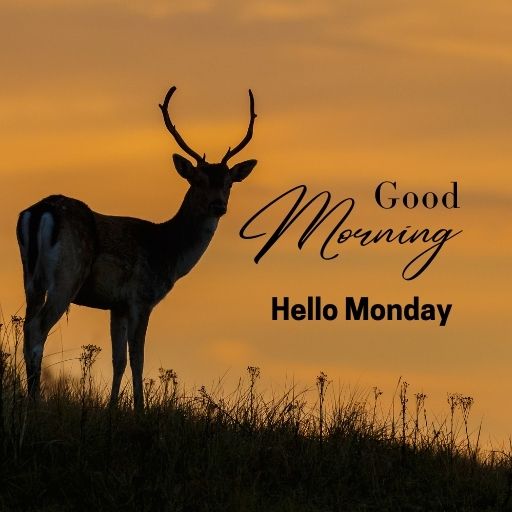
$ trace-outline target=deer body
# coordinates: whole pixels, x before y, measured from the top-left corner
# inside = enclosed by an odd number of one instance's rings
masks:
[[[24,350],[29,392],[34,397],[38,395],[42,354],[48,333],[72,303],[84,306],[111,311],[111,328],[113,371],[111,404],[117,401],[122,376],[126,367],[128,346],[132,372],[135,409],[141,410],[143,406],[142,377],[145,335],[151,311],[173,287],[177,280],[191,271],[206,250],[214,234],[220,217],[225,214],[232,183],[243,180],[254,168],[256,161],[251,159],[228,168],[226,161],[249,141],[250,135],[232,153],[230,149],[220,164],[211,164],[189,149],[168,118],[168,103],[175,89],[171,87],[161,108],[167,126],[181,147],[198,161],[196,166],[178,154],[173,155],[174,164],[179,174],[190,182],[190,186],[176,215],[168,221],[158,224],[136,218],[105,215],[93,211],[83,202],[60,195],[49,196],[20,213],[17,232],[22,262],[27,305],[24,329]],[[250,136],[255,116],[251,92],[251,109]]]

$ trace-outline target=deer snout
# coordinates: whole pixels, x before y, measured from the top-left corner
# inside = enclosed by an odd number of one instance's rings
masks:
[[[227,211],[227,204],[221,200],[217,200],[209,204],[209,209],[212,214],[216,216],[220,216],[224,215]]]

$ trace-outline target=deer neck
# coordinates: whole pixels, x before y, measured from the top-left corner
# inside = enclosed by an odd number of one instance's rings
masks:
[[[174,274],[176,280],[187,274],[197,263],[206,250],[213,237],[217,227],[219,219],[216,217],[198,214],[193,202],[191,193],[189,189],[179,210],[175,216],[164,224],[167,234],[169,247],[172,252],[172,256],[171,260],[174,265]]]

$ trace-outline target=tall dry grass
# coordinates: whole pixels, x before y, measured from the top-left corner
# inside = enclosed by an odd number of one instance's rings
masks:
[[[229,510],[309,511],[348,510],[511,510],[512,468],[510,452],[483,450],[480,445],[480,427],[472,427],[470,415],[473,398],[455,393],[447,394],[447,416],[441,420],[430,417],[426,406],[428,398],[424,393],[409,394],[409,384],[400,378],[389,407],[385,407],[378,387],[368,393],[339,391],[322,371],[309,390],[290,386],[277,395],[263,392],[260,368],[249,366],[246,377],[228,394],[222,388],[187,390],[173,370],[160,368],[158,377],[144,380],[145,414],[134,414],[130,389],[123,389],[116,409],[108,406],[108,388],[94,381],[93,366],[101,350],[93,345],[84,346],[79,357],[81,372],[79,379],[62,376],[44,379],[40,398],[35,404],[27,399],[21,352],[23,319],[14,316],[8,324],[0,326],[0,510],[192,510],[196,511]]]

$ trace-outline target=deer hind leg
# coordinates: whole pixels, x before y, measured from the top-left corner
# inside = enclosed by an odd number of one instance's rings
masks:
[[[42,356],[43,337],[40,331],[40,314],[45,302],[47,291],[44,281],[45,274],[39,260],[42,243],[47,237],[38,231],[44,228],[45,233],[52,230],[53,221],[52,217],[38,215],[38,212],[32,212],[27,210],[20,215],[17,227],[17,234],[23,266],[23,275],[26,298],[26,310],[24,328],[24,352],[27,374],[29,394],[33,396],[37,393],[39,386],[40,363]]]
[[[40,372],[43,348],[46,338],[42,333],[41,324],[41,313],[43,306],[44,308],[46,292],[40,289],[34,290],[27,294],[27,302],[24,326],[24,345],[23,345],[29,396],[34,397],[39,393],[40,377]]]
[[[117,404],[122,376],[123,376],[127,362],[128,323],[127,314],[112,310],[111,313],[111,330],[112,352],[113,374],[112,387],[110,401],[110,405],[114,406]]]
[[[68,308],[73,294],[60,291],[57,293],[52,293],[48,292],[45,303],[30,321],[25,323],[24,353],[27,372],[29,395],[35,397],[39,393],[41,368],[44,346],[49,333],[52,328],[64,314]]]
[[[63,260],[64,256],[61,242],[52,243],[54,226],[53,214],[47,212],[42,214],[37,229],[33,229],[31,235],[26,233],[24,218],[31,213],[27,212],[21,220],[21,239],[24,244],[20,244],[23,262],[27,306],[24,330],[24,351],[29,395],[34,397],[38,395],[40,384],[41,363],[45,341],[51,329],[62,316],[67,309],[78,288],[77,278],[67,272]]]
[[[130,313],[128,325],[128,339],[130,363],[132,375],[134,402],[134,407],[137,412],[142,412],[144,407],[142,379],[144,360],[144,349],[145,337],[151,309],[143,309],[137,310],[133,309]]]
[[[26,310],[24,326],[24,354],[28,384],[29,395],[33,397],[38,393],[39,387],[39,378],[42,355],[42,348],[44,341],[40,333],[40,324],[39,315],[43,306],[44,306],[46,293],[44,289],[32,289],[30,292],[26,291]]]

